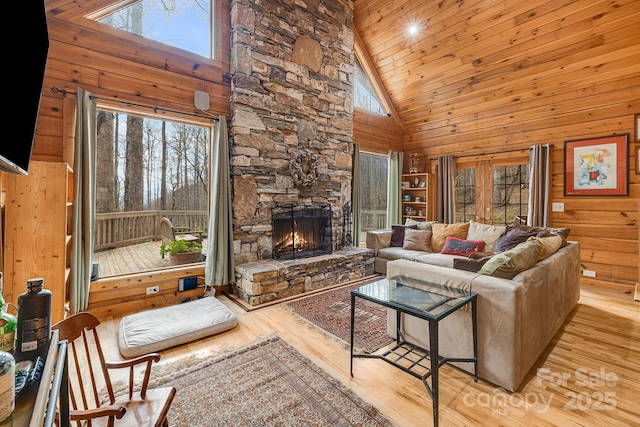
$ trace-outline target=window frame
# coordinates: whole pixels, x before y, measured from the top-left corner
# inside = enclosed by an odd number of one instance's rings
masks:
[[[476,215],[473,221],[492,224],[493,212],[493,178],[492,180],[493,167],[520,165],[529,165],[529,150],[523,151],[503,153],[492,155],[485,155],[466,158],[456,158],[456,170],[472,168],[476,170]]]
[[[114,113],[138,116],[147,119],[168,121],[186,125],[205,127],[209,129],[208,154],[208,176],[211,176],[213,167],[212,160],[214,127],[215,125],[213,118],[207,118],[190,114],[181,114],[177,112],[155,109],[141,105],[137,106],[126,103],[114,102],[106,100],[100,100],[96,102],[96,115],[100,110]],[[122,277],[138,274],[152,274],[163,271],[184,269],[185,265],[170,265],[147,270],[142,270],[122,273]],[[210,202],[211,198],[207,195],[207,215],[210,215],[211,209]],[[116,278],[120,274],[116,274],[102,277],[100,278]],[[201,261],[190,265],[202,266],[205,262]]]
[[[142,0],[124,0],[85,15],[84,18],[92,20],[96,25],[110,29],[107,31],[116,31],[121,38],[125,38],[134,43],[156,46],[160,50],[170,52],[174,52],[179,55],[186,54],[199,58],[204,58],[210,61],[212,65],[220,66],[223,62],[222,53],[222,8],[220,0],[210,0],[211,13],[209,19],[209,24],[211,32],[211,57],[201,55],[197,53],[164,43],[164,42],[141,35],[122,30],[97,21],[128,6]]]

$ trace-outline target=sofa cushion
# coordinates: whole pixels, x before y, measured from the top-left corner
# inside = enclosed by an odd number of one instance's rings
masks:
[[[391,236],[390,247],[403,247],[405,229],[410,228],[415,229],[417,227],[412,225],[408,226],[404,225],[392,225],[392,234]]]
[[[466,257],[458,255],[452,255],[437,253],[426,253],[422,252],[420,256],[416,257],[415,261],[420,263],[440,266],[441,267],[453,268],[454,263],[456,259],[466,259]]]
[[[403,245],[402,244],[403,249],[421,251],[431,252],[431,242],[432,230],[427,230],[413,229],[409,228],[405,230]]]
[[[474,221],[469,221],[469,227],[466,239],[470,240],[485,241],[484,250],[488,252],[492,252],[498,239],[506,230],[506,225],[485,224]]]
[[[479,251],[483,251],[485,243],[482,241],[469,240],[463,239],[453,236],[446,236],[445,244],[441,251],[442,254],[459,255],[467,257],[473,252]]]
[[[536,240],[528,240],[505,252],[500,253],[490,258],[482,267],[478,272],[481,274],[493,276],[507,279],[511,279],[521,272],[529,269],[535,266],[538,261],[540,255],[541,247],[540,243]]]
[[[407,218],[405,221],[405,225],[414,225],[420,230],[431,230],[432,226],[432,224],[436,223],[438,221],[418,221],[414,220],[411,218]]]
[[[404,249],[401,247],[389,247],[380,249],[378,253],[378,257],[383,258],[390,260],[404,259],[414,261],[419,257],[429,252],[410,250]]]
[[[431,246],[433,252],[440,252],[444,246],[447,236],[454,236],[462,239],[466,239],[469,227],[469,223],[456,223],[452,224],[436,223],[432,225],[432,235]]]
[[[496,243],[493,249],[494,252],[501,252],[509,250],[513,248],[519,244],[525,241],[530,237],[534,236],[538,233],[534,231],[529,231],[523,230],[512,226],[508,226],[505,231],[499,238]]]

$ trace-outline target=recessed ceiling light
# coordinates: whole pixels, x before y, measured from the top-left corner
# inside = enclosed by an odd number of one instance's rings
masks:
[[[411,24],[408,29],[409,33],[409,34],[414,35],[418,33],[418,25],[416,24]]]

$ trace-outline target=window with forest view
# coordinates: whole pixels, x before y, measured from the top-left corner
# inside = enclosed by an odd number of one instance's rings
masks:
[[[100,277],[157,269],[171,265],[160,254],[161,235],[160,224],[162,218],[168,218],[175,227],[184,227],[188,230],[199,230],[205,236],[208,223],[208,186],[211,127],[153,118],[121,112],[98,109],[97,116],[96,204],[96,224],[94,240],[94,261],[99,262]]]
[[[213,58],[214,33],[213,28],[213,5],[215,0],[140,0],[132,3],[128,2],[127,6],[105,16],[100,16],[98,22],[132,33],[198,54],[206,57]]]
[[[364,153],[360,152],[360,192],[361,214],[360,221],[361,225],[360,229],[361,231],[360,242],[365,242],[366,232],[371,230],[382,229],[386,228],[387,200],[388,160],[386,156]]]
[[[473,167],[466,166],[456,170],[455,197],[456,222],[467,222],[474,220],[490,224],[510,224],[515,220],[522,222],[526,222],[528,211],[529,181],[529,169],[528,164],[498,164],[488,161],[473,163]],[[479,176],[491,181],[478,188],[477,181]]]
[[[456,172],[455,191],[455,216],[456,222],[460,222],[464,223],[476,219],[476,170],[472,168],[466,169],[458,169]]]
[[[529,180],[529,170],[528,165],[509,165],[507,166],[493,166],[492,171],[492,211],[493,223],[500,224],[510,224],[515,219],[526,222],[528,210]]]

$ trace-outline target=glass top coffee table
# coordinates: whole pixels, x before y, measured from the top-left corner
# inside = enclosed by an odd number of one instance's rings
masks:
[[[351,320],[350,373],[353,378],[353,358],[376,358],[381,359],[421,380],[432,399],[434,422],[434,426],[438,426],[438,370],[441,365],[450,362],[468,362],[474,364],[474,382],[478,380],[477,359],[477,293],[437,284],[422,280],[400,276],[394,276],[351,289]],[[396,343],[392,348],[376,354],[354,353],[354,322],[356,297],[393,309],[396,313]],[[438,344],[438,323],[461,308],[470,305],[471,307],[473,346],[473,358],[450,358],[439,355]],[[402,330],[402,313],[428,321],[429,335],[429,350],[405,340]],[[426,380],[431,377],[431,384]]]

